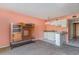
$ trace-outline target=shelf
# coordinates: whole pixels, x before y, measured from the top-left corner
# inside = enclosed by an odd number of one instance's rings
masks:
[[[25,26],[21,28],[22,27],[18,24],[13,24],[12,22],[11,27],[11,40],[10,44],[11,42],[11,47],[19,46],[22,45],[32,42],[32,35],[31,35],[33,31],[34,25],[30,24],[26,24]],[[26,37],[25,35],[24,37],[24,33],[27,33]],[[24,32],[27,31],[29,32]]]
[[[21,32],[21,29],[14,29],[13,32]]]

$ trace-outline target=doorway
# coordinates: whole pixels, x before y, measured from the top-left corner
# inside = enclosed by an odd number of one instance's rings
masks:
[[[71,46],[79,47],[79,19],[70,19],[72,20],[68,20],[68,43],[67,44]]]
[[[74,29],[73,33],[74,31],[74,36],[75,40],[78,40],[79,38],[79,23],[74,23]]]

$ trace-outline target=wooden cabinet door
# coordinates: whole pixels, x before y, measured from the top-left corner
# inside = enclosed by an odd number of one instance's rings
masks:
[[[15,41],[21,41],[22,39],[22,34],[19,32],[15,32],[17,33],[13,33],[13,41],[17,42]]]
[[[30,30],[31,29],[24,29],[23,32],[23,39],[25,39],[26,40],[31,38],[31,34],[32,34]]]

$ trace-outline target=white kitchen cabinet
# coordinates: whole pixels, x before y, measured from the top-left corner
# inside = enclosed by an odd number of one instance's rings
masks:
[[[53,44],[57,46],[60,46],[64,43],[65,39],[65,33],[61,32],[63,33],[59,32],[44,32],[44,41],[45,41],[49,43]]]
[[[60,34],[59,33],[55,33],[55,44],[58,46],[60,46]]]
[[[58,21],[49,22],[50,25],[53,25],[58,26],[67,27],[67,20],[56,20]]]
[[[55,33],[53,32],[44,32],[44,41],[54,44],[55,38]]]

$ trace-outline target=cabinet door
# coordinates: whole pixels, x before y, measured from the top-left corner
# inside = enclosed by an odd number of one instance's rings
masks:
[[[21,41],[22,39],[22,34],[19,32],[15,32],[17,33],[13,33],[13,41]]]
[[[55,35],[55,41],[57,42],[55,42],[57,46],[60,46],[60,35],[61,34],[57,33]]]
[[[44,37],[45,39],[54,41],[55,39],[55,32],[44,32]]]
[[[24,29],[23,31],[23,35],[22,35],[24,40],[31,39],[32,37],[32,32],[31,28],[29,29]]]

